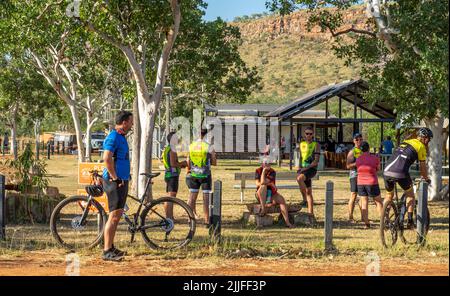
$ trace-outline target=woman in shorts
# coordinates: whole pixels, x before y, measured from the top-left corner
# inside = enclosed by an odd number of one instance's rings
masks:
[[[368,142],[363,142],[361,145],[362,154],[358,157],[356,161],[357,175],[357,184],[358,194],[360,198],[361,208],[361,213],[362,219],[365,224],[366,228],[370,228],[370,225],[368,217],[368,200],[370,196],[373,199],[376,205],[378,212],[381,218],[382,210],[383,206],[378,181],[377,171],[380,170],[380,162],[379,158],[375,156],[370,154],[369,150],[370,148]]]

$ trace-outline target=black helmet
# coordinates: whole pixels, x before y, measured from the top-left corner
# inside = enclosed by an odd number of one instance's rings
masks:
[[[420,128],[417,134],[419,137],[432,139],[433,138],[433,134],[431,130],[429,128],[423,127],[425,128]]]
[[[86,191],[90,196],[95,197],[99,197],[103,195],[103,190],[102,186],[98,185],[90,185],[85,187]]]

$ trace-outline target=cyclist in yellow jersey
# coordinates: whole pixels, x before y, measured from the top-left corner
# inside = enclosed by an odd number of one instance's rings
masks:
[[[358,157],[362,154],[361,145],[363,141],[362,135],[358,132],[353,135],[353,139],[354,147],[347,155],[347,163],[346,167],[350,170],[349,174],[350,188],[351,194],[348,205],[348,218],[350,222],[354,221],[353,217],[353,213],[357,196],[357,174],[356,161]]]
[[[417,138],[406,140],[397,147],[388,161],[386,165],[383,173],[386,191],[387,191],[386,200],[393,200],[395,184],[398,183],[400,187],[404,190],[407,197],[408,217],[408,227],[415,227],[412,216],[413,214],[415,199],[412,185],[413,185],[409,172],[410,166],[417,161],[419,162],[421,177],[429,183],[430,181],[428,174],[426,162],[427,150],[428,144],[434,136],[431,130],[427,128],[420,128],[417,134]]]
[[[167,136],[167,141],[168,143],[163,152],[163,161],[165,169],[165,174],[164,179],[166,183],[166,193],[171,197],[176,197],[178,192],[179,184],[179,179],[181,168],[184,168],[188,165],[186,161],[179,162],[177,153],[176,146],[179,142],[179,140],[175,132],[170,132]],[[166,203],[164,205],[167,218],[173,218],[173,203]]]
[[[201,129],[201,138],[192,143],[189,148],[189,153],[187,161],[187,170],[186,183],[189,189],[190,193],[188,201],[188,205],[192,208],[196,219],[200,219],[196,212],[196,202],[200,187],[202,188],[203,194],[203,199],[204,221],[207,226],[209,223],[209,195],[212,191],[212,186],[211,165],[217,165],[217,161],[215,152],[212,146],[206,142],[204,138],[208,132],[207,129]]]
[[[303,201],[302,205],[307,203],[308,208],[308,212],[310,216],[310,222],[315,225],[316,221],[313,209],[312,181],[311,179],[315,176],[317,172],[317,167],[319,162],[320,150],[320,146],[318,142],[313,141],[314,132],[312,127],[307,127],[304,132],[305,138],[306,140],[300,142],[300,156],[301,160],[300,162],[301,168],[297,172],[297,180],[301,194],[302,194]]]

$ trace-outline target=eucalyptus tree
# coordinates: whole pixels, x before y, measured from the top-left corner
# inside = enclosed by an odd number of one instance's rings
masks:
[[[354,0],[344,1],[324,0],[273,0],[266,2],[268,6],[285,14],[294,11],[299,5],[309,9],[309,27],[317,25],[324,31],[330,32],[335,41],[334,48],[338,57],[345,59],[347,65],[356,62],[362,65],[361,76],[369,81],[370,90],[364,96],[371,102],[385,101],[393,107],[397,114],[397,120],[407,126],[423,124],[433,131],[434,139],[430,142],[428,163],[429,171],[432,181],[429,193],[431,199],[440,198],[443,146],[449,135],[443,133],[444,119],[448,118],[449,105],[448,70],[448,1],[434,0],[421,1],[399,0],[368,0],[364,1]],[[367,18],[364,24],[344,24],[344,14],[355,5],[365,3]]]

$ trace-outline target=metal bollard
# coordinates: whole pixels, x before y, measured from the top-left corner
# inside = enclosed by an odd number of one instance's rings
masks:
[[[325,210],[324,232],[325,240],[324,238],[325,248],[327,250],[329,250],[333,248],[332,237],[333,239],[333,193],[334,185],[332,181],[328,181],[326,184]]]
[[[426,241],[426,229],[425,229],[428,219],[428,213],[427,209],[428,209],[427,203],[428,199],[428,183],[422,180],[419,185],[418,201],[417,210],[417,232],[418,234],[417,243],[423,246]]]
[[[0,240],[5,240],[6,238],[5,226],[6,222],[6,207],[5,188],[5,176],[1,175],[0,176]]]
[[[214,193],[210,194],[209,201],[210,199],[209,206],[209,224],[210,222],[209,233],[210,237],[214,239],[220,239],[221,235],[221,212],[222,190],[222,181],[218,180],[214,182]]]

